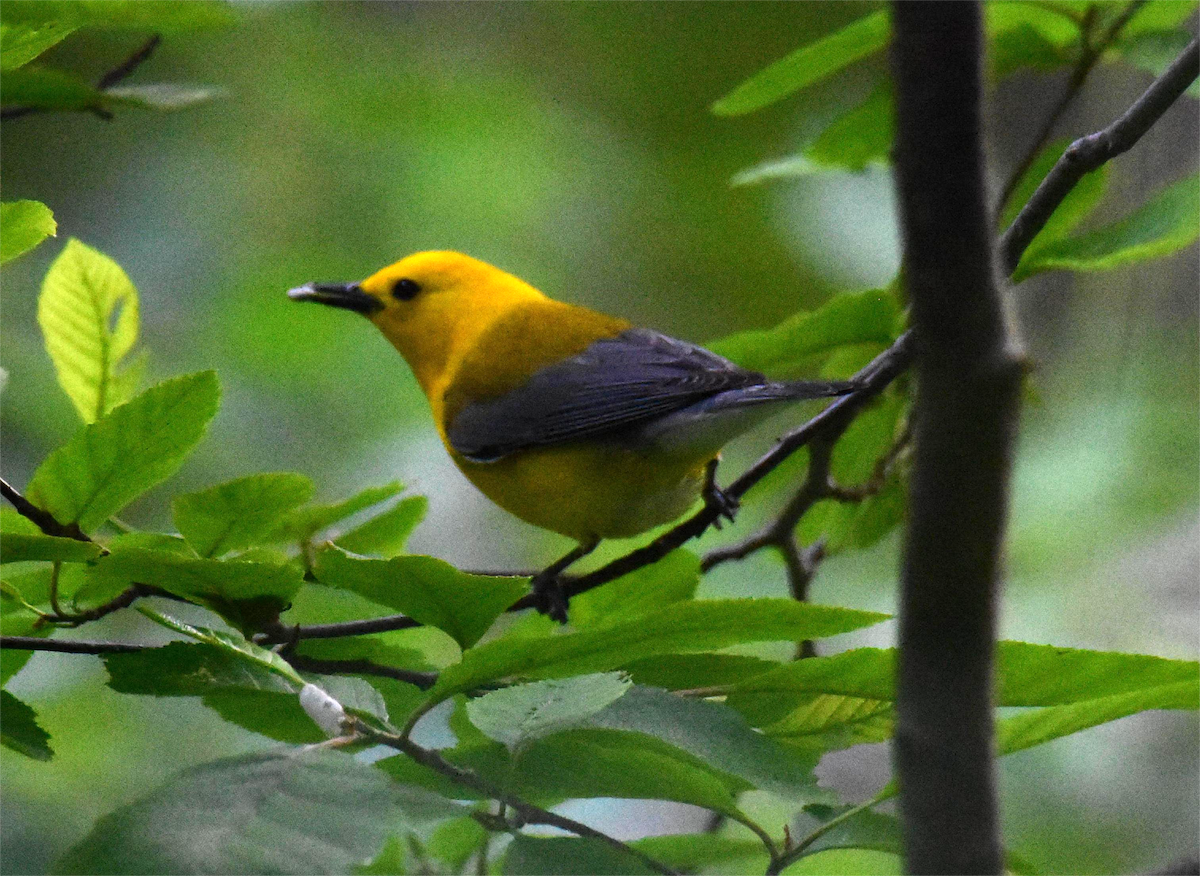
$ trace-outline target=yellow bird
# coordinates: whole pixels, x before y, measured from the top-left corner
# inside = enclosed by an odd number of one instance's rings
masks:
[[[288,291],[288,297],[356,311],[370,319],[405,358],[428,399],[439,434],[451,458],[469,480],[494,502],[528,523],[575,538],[580,545],[533,580],[545,611],[564,620],[566,607],[556,578],[565,567],[592,550],[601,538],[632,536],[679,517],[702,495],[730,517],[733,509],[712,481],[721,447],[789,402],[845,394],[855,388],[849,383],[772,381],[699,347],[585,308],[552,300],[526,282],[486,263],[456,252],[438,251],[413,254],[356,283],[311,283]]]

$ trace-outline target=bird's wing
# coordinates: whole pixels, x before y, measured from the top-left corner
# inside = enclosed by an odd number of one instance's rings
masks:
[[[595,341],[583,352],[537,371],[527,382],[497,398],[469,403],[459,411],[446,430],[450,444],[458,453],[477,461],[492,461],[522,449],[626,432],[726,391],[765,385],[763,374],[748,371],[707,350],[646,329],[629,329],[615,336]]]

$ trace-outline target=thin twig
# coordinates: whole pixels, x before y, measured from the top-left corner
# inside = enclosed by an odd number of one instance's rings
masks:
[[[66,640],[24,636],[6,636],[0,636],[0,649],[43,651],[83,654],[128,653],[151,649],[156,646],[118,642]]]
[[[161,41],[160,35],[154,35],[120,63],[103,74],[97,82],[96,90],[103,92],[127,78],[143,63],[151,56]],[[32,106],[14,106],[0,109],[0,120],[9,120],[37,113],[50,112],[51,108]],[[108,122],[114,117],[112,112],[100,104],[95,104],[82,108]]]
[[[998,249],[1001,268],[1007,276],[1015,270],[1023,253],[1061,203],[1083,176],[1131,148],[1185,91],[1200,73],[1200,43],[1194,38],[1171,65],[1121,117],[1102,130],[1076,140],[1068,147],[1000,238]]]
[[[674,876],[676,872],[655,859],[615,838],[582,823],[530,804],[494,785],[473,771],[453,764],[435,751],[421,747],[403,735],[384,733],[360,725],[360,731],[364,736],[402,752],[418,763],[441,774],[462,785],[500,802],[517,814],[523,824],[553,826],[581,837],[596,839],[638,860],[658,873]]]
[[[822,836],[834,828],[887,799],[891,795],[881,791],[876,797],[855,806],[823,823],[783,853],[773,858],[766,872],[766,876],[775,876],[804,856],[805,852]]]
[[[435,684],[438,677],[437,673],[411,670],[383,665],[367,659],[320,659],[292,652],[285,655],[285,659],[297,670],[332,675],[342,674],[369,675],[392,678],[415,686],[426,691]]]
[[[326,639],[380,633],[420,627],[421,623],[405,615],[396,614],[375,618],[325,624],[290,626],[280,622],[276,622],[263,626],[257,639],[261,643],[274,644],[310,639]]]
[[[0,495],[10,503],[18,513],[35,524],[43,534],[56,537],[63,537],[83,541],[92,541],[79,528],[76,524],[66,525],[60,523],[48,512],[34,505],[4,479],[0,477]]]
[[[1105,52],[1117,38],[1131,18],[1144,4],[1147,0],[1132,0],[1099,39],[1093,43],[1090,38],[1090,30],[1095,18],[1097,6],[1089,6],[1086,13],[1078,23],[1081,29],[1081,51],[1066,88],[1021,160],[1014,168],[996,204],[996,210],[1001,212],[1012,196],[1021,179],[1030,168],[1067,108],[1079,93],[1090,73]]]

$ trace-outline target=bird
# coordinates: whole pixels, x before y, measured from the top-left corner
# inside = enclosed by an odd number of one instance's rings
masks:
[[[737,504],[717,487],[714,473],[724,444],[792,402],[845,395],[856,388],[852,381],[772,381],[704,348],[584,307],[554,300],[520,278],[482,261],[454,251],[425,251],[409,255],[356,283],[310,282],[287,291],[290,299],[354,311],[368,318],[405,359],[428,400],[434,423],[449,456],[470,482],[500,507],[529,523],[574,539],[578,546],[531,579],[540,610],[565,623],[567,607],[559,575],[605,539],[633,536],[680,517],[701,498],[732,520]]]

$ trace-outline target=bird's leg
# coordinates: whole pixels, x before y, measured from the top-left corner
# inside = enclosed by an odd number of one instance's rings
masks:
[[[594,550],[599,543],[600,538],[592,537],[581,542],[573,549],[561,558],[533,577],[530,582],[532,591],[537,601],[538,610],[561,623],[567,623],[568,600],[564,591],[560,575],[565,569]]]
[[[706,505],[718,512],[718,516],[714,523],[717,528],[721,529],[720,517],[726,517],[731,523],[740,504],[739,500],[721,490],[716,483],[716,473],[720,458],[714,458],[707,463],[705,473],[705,480],[702,488],[701,495]]]

